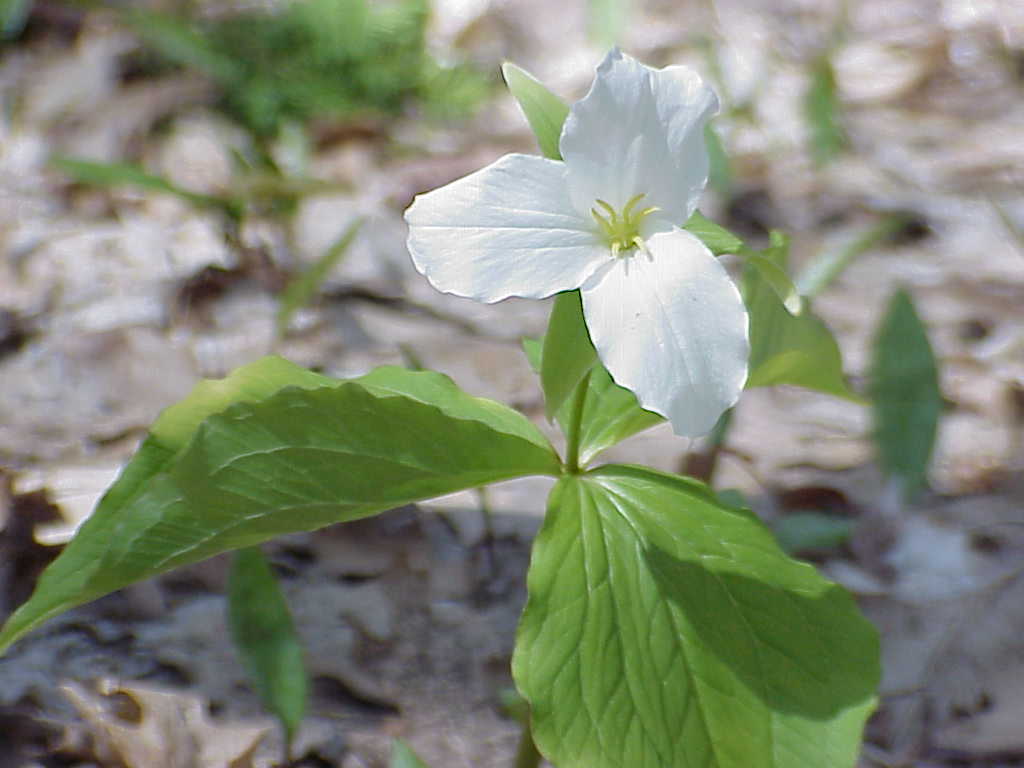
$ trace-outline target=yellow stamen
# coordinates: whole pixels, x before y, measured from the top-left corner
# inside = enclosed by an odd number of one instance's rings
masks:
[[[635,249],[648,253],[640,232],[640,226],[644,218],[660,209],[654,205],[638,211],[634,210],[645,194],[638,194],[627,201],[620,214],[604,200],[597,199],[591,212],[599,228],[601,235],[611,250],[613,258],[626,255]],[[605,212],[599,212],[598,207]]]

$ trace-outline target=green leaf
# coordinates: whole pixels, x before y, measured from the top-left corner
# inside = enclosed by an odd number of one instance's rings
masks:
[[[395,739],[393,743],[391,757],[389,763],[389,768],[428,768],[427,764],[401,739]]]
[[[280,300],[276,321],[278,334],[282,334],[286,331],[291,318],[295,311],[308,304],[328,275],[346,254],[363,223],[364,219],[360,217],[354,220],[313,266],[298,275],[288,283]]]
[[[559,143],[562,127],[569,110],[567,105],[529,73],[510,62],[505,62],[502,66],[502,72],[506,83],[511,93],[515,97],[538,141],[542,154],[550,159],[561,160]]]
[[[804,112],[810,133],[812,155],[817,165],[825,165],[841,152],[846,144],[846,136],[841,123],[842,108],[839,100],[835,75],[830,58],[827,54],[822,54],[813,64],[810,83],[804,98]]]
[[[796,281],[797,289],[800,295],[810,298],[817,296],[856,258],[902,230],[910,223],[911,219],[908,215],[901,213],[894,213],[886,216],[842,247],[823,251],[802,270]]]
[[[118,478],[101,500],[93,516],[124,506],[149,482],[168,467],[176,454],[184,448],[205,419],[235,403],[259,401],[288,386],[310,389],[335,383],[333,379],[310,371],[277,356],[268,356],[237,369],[224,379],[200,381],[185,399],[165,409],[150,428],[147,438]]]
[[[407,108],[413,99],[425,115],[463,116],[488,96],[490,83],[476,71],[461,65],[442,65],[429,54],[426,30],[429,17],[429,0],[395,0],[391,2],[369,2],[365,0],[310,0],[273,7],[235,8],[232,12],[185,19],[167,13],[134,11],[124,14],[147,46],[165,61],[201,71],[218,85],[218,104],[252,132],[266,139],[277,134],[281,125],[290,122],[306,123],[312,118],[348,121],[393,115]]]
[[[557,413],[571,396],[577,385],[598,359],[585,324],[580,292],[575,290],[558,294],[555,298],[547,330],[543,343],[543,354],[540,369],[542,388],[545,394],[546,412],[549,421]]]
[[[744,244],[741,239],[721,226],[703,216],[699,211],[695,211],[683,228],[695,235],[717,256],[725,254],[738,254],[744,249]]]
[[[307,372],[290,374],[295,366],[273,359],[249,366],[223,382],[206,382],[189,398],[160,417],[148,439],[65,550],[43,574],[31,599],[14,613],[0,633],[0,651],[49,617],[142,579],[229,550],[251,546],[275,536],[368,516],[410,502],[511,478],[537,474],[557,475],[561,468],[557,454],[536,427],[518,412],[493,401],[471,397],[440,374],[383,367],[358,380],[336,381]]]
[[[905,493],[913,493],[924,481],[933,449],[942,403],[937,364],[924,326],[917,313],[910,295],[903,289],[893,295],[875,340],[869,392],[873,404],[874,438],[881,466],[889,475],[901,479]]]
[[[584,475],[563,477],[553,489],[545,522],[535,542],[528,577],[528,601],[521,620],[513,662],[514,679],[531,706],[534,738],[541,752],[559,768],[809,768],[854,766],[864,722],[876,704],[874,694],[880,675],[878,638],[847,592],[781,551],[770,533],[750,512],[723,507],[710,490],[697,482],[643,468],[612,465]]]
[[[684,228],[701,239],[714,255],[733,254],[741,255],[758,273],[760,278],[769,284],[791,314],[799,314],[803,304],[801,297],[796,288],[783,267],[770,257],[746,247],[740,238],[723,227],[703,216],[699,211],[695,211]]]
[[[580,437],[579,458],[581,465],[587,465],[601,452],[617,444],[628,437],[664,422],[664,418],[653,412],[643,409],[632,392],[616,384],[603,366],[599,364],[591,371],[583,414]],[[567,412],[562,419],[567,422]]]
[[[288,386],[310,389],[337,384],[337,380],[308,370],[278,356],[267,356],[239,368],[223,379],[209,379],[200,381],[186,398],[164,410],[151,427],[147,443],[156,442],[172,454],[185,446],[205,419],[239,402],[253,402],[262,400]]]
[[[609,373],[599,360],[591,367],[581,425],[579,451],[579,463],[585,466],[600,453],[632,435],[662,423],[664,419],[658,414],[642,409],[632,392],[614,383]],[[540,370],[543,358],[541,343],[530,339],[523,339],[524,350],[534,370]],[[569,428],[571,403],[567,400],[562,405],[555,416],[564,433]]]
[[[134,8],[124,13],[124,20],[136,32],[146,45],[171,61],[197,70],[223,85],[230,85],[238,82],[243,76],[244,64],[219,50],[214,42],[188,21],[164,14]]]
[[[847,541],[853,530],[854,524],[850,519],[814,512],[798,512],[783,516],[772,526],[779,544],[786,552],[794,554],[811,550],[832,549]]]
[[[14,40],[19,36],[26,24],[33,5],[32,0],[0,0],[0,41]]]
[[[247,671],[265,707],[279,719],[284,730],[286,744],[290,745],[305,712],[307,697],[307,678],[303,662],[303,652],[284,597],[270,567],[259,548],[249,547],[235,552],[228,580],[228,609],[229,625],[233,641]]]
[[[50,163],[57,169],[70,176],[78,183],[96,186],[119,186],[128,185],[174,195],[198,207],[213,207],[228,210],[231,206],[231,202],[217,197],[195,193],[182,189],[163,177],[148,173],[137,165],[126,163],[104,163],[57,155],[51,158]]]
[[[800,386],[857,401],[859,397],[849,389],[843,376],[840,350],[830,330],[809,308],[804,308],[798,316],[787,311],[776,289],[765,279],[761,270],[749,268],[744,271],[743,292],[750,319],[750,337],[751,349],[747,387],[767,386],[785,384]],[[778,232],[772,232],[772,247],[761,254],[785,273],[788,256],[788,240]]]

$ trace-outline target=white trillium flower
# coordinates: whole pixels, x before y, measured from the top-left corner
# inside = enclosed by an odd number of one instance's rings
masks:
[[[738,398],[746,381],[749,350],[747,314],[739,292],[724,268],[700,240],[680,227],[689,219],[707,182],[709,164],[703,126],[718,110],[718,98],[693,70],[681,66],[653,69],[614,49],[599,66],[589,94],[572,106],[561,133],[560,149],[564,162],[520,154],[508,154],[487,167],[415,199],[405,215],[409,228],[408,247],[417,269],[440,291],[491,303],[513,296],[539,299],[577,287],[581,291],[585,322],[600,359],[618,384],[634,392],[643,407],[669,418],[677,435],[704,435]]]

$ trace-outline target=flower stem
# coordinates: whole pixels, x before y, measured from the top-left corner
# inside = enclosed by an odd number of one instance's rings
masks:
[[[589,370],[579,382],[573,395],[572,408],[567,438],[567,452],[565,466],[568,474],[579,474],[580,470],[579,461],[579,453],[582,419],[590,375]]]

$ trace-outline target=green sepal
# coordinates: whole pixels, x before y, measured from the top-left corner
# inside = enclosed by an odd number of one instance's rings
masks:
[[[560,293],[555,297],[547,330],[543,340],[543,354],[540,366],[541,385],[545,395],[545,406],[547,418],[551,420],[571,396],[577,385],[597,361],[597,354],[591,341],[585,323],[580,292],[576,290]]]
[[[528,72],[510,62],[505,62],[502,66],[502,73],[508,88],[519,104],[536,137],[542,153],[545,157],[556,160],[562,160],[559,145],[562,128],[569,111],[569,107]]]
[[[615,445],[628,437],[664,422],[663,417],[641,407],[632,392],[616,384],[598,359],[590,369],[580,429],[579,455],[578,460],[581,466],[585,466],[603,451]],[[534,370],[540,371],[543,361],[542,342],[531,339],[523,339],[524,351]],[[570,401],[566,399],[554,416],[564,433],[568,431],[571,417]]]
[[[737,236],[725,228],[707,218],[699,211],[695,211],[686,223],[683,228],[695,235],[702,241],[715,256],[726,254],[739,254],[744,248],[744,242]]]
[[[785,384],[800,386],[859,402],[865,401],[849,389],[844,377],[839,347],[827,326],[803,303],[799,314],[791,314],[782,301],[778,289],[765,279],[763,270],[752,264],[743,271],[742,291],[749,315],[751,352],[747,388]],[[772,244],[761,255],[787,274],[788,239],[779,232],[771,232]]]

